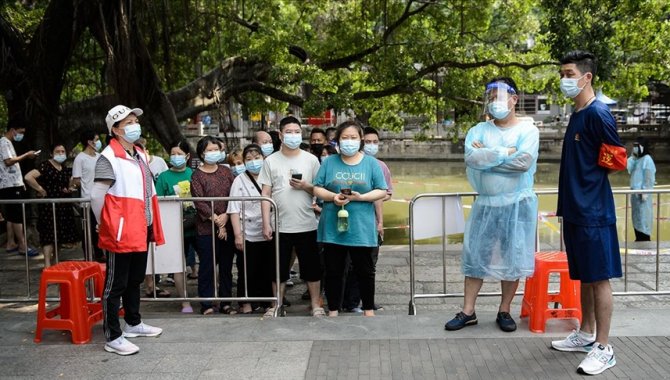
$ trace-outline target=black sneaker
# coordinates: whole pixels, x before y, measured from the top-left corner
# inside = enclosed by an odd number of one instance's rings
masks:
[[[475,311],[472,315],[468,315],[462,312],[456,313],[456,317],[449,321],[445,325],[445,330],[452,331],[459,330],[467,326],[472,325],[476,325],[478,322]]]
[[[498,312],[496,322],[502,331],[507,332],[512,332],[516,330],[517,326],[515,322],[511,316],[508,312]]]

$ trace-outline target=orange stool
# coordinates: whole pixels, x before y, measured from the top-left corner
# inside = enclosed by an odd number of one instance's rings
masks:
[[[537,252],[535,256],[535,271],[533,276],[526,279],[521,312],[521,317],[529,317],[529,329],[533,332],[544,333],[547,319],[563,319],[576,318],[581,323],[582,315],[580,295],[580,281],[570,279],[566,253],[559,251]],[[560,273],[560,287],[558,293],[549,294],[549,278],[551,273]],[[547,305],[551,302],[560,304],[562,308],[551,308]]]
[[[97,293],[98,284],[104,283],[104,277],[99,264],[94,262],[76,261],[65,261],[43,270],[40,285],[37,318],[37,324],[34,341],[38,343],[42,340],[42,329],[69,330],[72,336],[72,342],[76,344],[83,344],[89,342],[91,338],[91,327],[103,318],[101,304],[88,302],[86,295],[86,281],[91,278],[95,284]],[[52,310],[46,310],[46,296],[48,284],[60,284],[60,304]]]

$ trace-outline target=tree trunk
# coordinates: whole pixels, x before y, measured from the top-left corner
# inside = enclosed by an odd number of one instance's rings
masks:
[[[182,138],[175,113],[171,103],[160,87],[160,83],[147,48],[133,15],[133,10],[129,4],[124,1],[96,1],[94,16],[90,18],[89,28],[106,53],[106,78],[109,84],[115,91],[116,95],[112,98],[107,97],[99,98],[107,103],[105,110],[110,108],[119,103],[131,107],[141,107],[145,113],[142,117],[145,130],[151,132],[156,139],[165,147]],[[104,112],[96,116],[102,119],[105,117]]]
[[[10,121],[26,128],[26,145],[30,147],[44,147],[63,138],[58,129],[58,116],[60,97],[64,83],[63,79],[74,48],[81,34],[82,29],[78,21],[85,17],[84,9],[71,0],[54,0],[49,3],[41,23],[27,45],[15,30],[4,19],[0,20],[3,46],[2,57],[3,67],[0,82],[0,88],[8,92],[6,96]]]

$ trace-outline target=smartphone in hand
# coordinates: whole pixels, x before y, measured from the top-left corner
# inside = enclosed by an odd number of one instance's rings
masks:
[[[294,179],[301,180],[302,178],[302,174],[300,173],[294,173],[290,176]]]
[[[342,193],[340,194],[347,195],[351,195],[352,193],[350,188],[341,188],[340,192]]]

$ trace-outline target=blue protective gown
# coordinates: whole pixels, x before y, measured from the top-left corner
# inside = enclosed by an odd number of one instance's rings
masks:
[[[656,170],[654,162],[651,156],[647,154],[639,158],[634,155],[630,156],[627,161],[627,169],[630,175],[630,188],[634,190],[645,189],[653,189],[655,182],[655,176]],[[647,235],[651,235],[653,216],[652,206],[653,200],[651,194],[635,194],[631,196],[632,216],[633,225],[636,230],[642,232]]]
[[[465,154],[466,172],[470,185],[480,194],[475,200],[465,228],[462,262],[462,271],[464,275],[477,278],[491,277],[496,279],[511,281],[532,275],[534,270],[534,259],[537,217],[537,197],[533,190],[533,177],[535,172],[539,146],[539,131],[531,122],[521,122],[512,127],[500,128],[490,121],[480,123],[469,130],[465,142]],[[484,148],[475,148],[471,145],[476,141],[482,143]],[[511,155],[507,153],[509,147],[515,147],[517,151]]]

